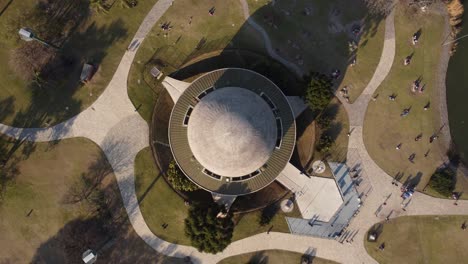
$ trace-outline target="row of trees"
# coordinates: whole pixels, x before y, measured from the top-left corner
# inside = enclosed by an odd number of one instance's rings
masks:
[[[327,116],[320,113],[326,108],[333,96],[332,86],[333,86],[332,80],[326,75],[317,73],[313,73],[308,77],[310,80],[309,84],[305,92],[304,98],[309,107],[314,113],[314,114],[319,116],[317,120],[317,123],[323,133],[321,135],[317,144],[316,145],[316,149],[321,152],[328,152],[333,144],[333,141],[331,137],[325,133],[330,126],[333,120]]]

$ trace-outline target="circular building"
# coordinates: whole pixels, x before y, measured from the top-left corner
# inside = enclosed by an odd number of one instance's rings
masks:
[[[180,96],[177,100],[171,114],[169,125],[169,142],[175,160],[186,176],[203,189],[216,193],[226,195],[243,195],[258,191],[273,182],[290,160],[295,144],[296,131],[293,112],[286,97],[276,85],[264,76],[249,70],[233,68],[229,68],[206,73],[182,89]]]

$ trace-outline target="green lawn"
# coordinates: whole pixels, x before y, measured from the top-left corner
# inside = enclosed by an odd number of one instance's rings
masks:
[[[349,121],[346,111],[340,101],[336,97],[331,100],[329,104],[323,111],[322,115],[326,116],[333,120],[329,128],[324,130],[320,129],[314,120],[314,116],[312,112],[308,111],[303,114],[296,120],[299,133],[298,132],[297,145],[298,154],[301,166],[307,169],[311,168],[313,161],[324,158],[325,154],[315,150],[315,145],[322,133],[329,135],[333,139],[333,144],[329,153],[330,154],[328,160],[333,161],[343,161],[346,157],[347,153],[348,141]],[[326,171],[319,176],[324,177],[334,177],[327,165]],[[306,129],[302,128],[306,125]]]
[[[140,206],[141,211],[147,224],[153,233],[164,240],[179,244],[190,245],[190,240],[185,236],[184,229],[184,221],[188,214],[188,209],[184,204],[183,199],[175,192],[171,188],[160,174],[152,158],[150,149],[146,148],[137,155],[135,162],[135,171],[136,191]],[[168,223],[168,228],[163,229],[162,224]]]
[[[378,99],[374,102],[370,102],[366,116],[363,134],[366,147],[370,155],[381,168],[391,175],[403,174],[402,182],[411,177],[413,183],[419,183],[418,187],[419,191],[424,188],[435,169],[440,165],[445,154],[438,141],[430,144],[429,137],[438,132],[441,126],[440,117],[438,110],[438,92],[434,86],[436,82],[436,71],[440,56],[440,44],[444,41],[443,30],[443,17],[432,12],[424,14],[405,13],[404,7],[399,6],[395,15],[396,45],[396,51],[395,60],[390,73],[375,93],[379,95]],[[412,93],[410,89],[412,84],[418,77],[422,77],[422,85],[426,84],[424,93]],[[421,28],[422,34],[417,46],[411,45],[411,36]],[[403,66],[404,57],[414,54],[410,66]],[[399,117],[403,109],[411,107],[411,113],[406,117]],[[414,164],[407,160],[412,153],[416,154]],[[392,101],[387,98],[393,93],[397,95],[396,100]],[[422,132],[422,139],[415,142],[415,138]],[[427,111],[423,110],[424,106],[430,102],[430,107]],[[402,142],[401,150],[397,151],[395,147]],[[429,150],[427,158],[423,155]],[[458,185],[457,190],[462,188]]]
[[[268,250],[264,251],[260,251],[238,255],[226,258],[219,262],[219,264],[260,264],[258,263],[271,264],[301,263],[302,254],[294,252],[279,250]],[[314,264],[332,264],[336,263],[336,262],[315,257],[312,262]]]
[[[365,245],[368,253],[376,260],[380,263],[465,263],[468,258],[466,232],[461,229],[462,223],[468,221],[468,216],[413,216],[411,217],[402,217],[390,220],[389,222],[383,223],[382,233],[378,238],[377,242],[371,242],[365,241]],[[385,243],[385,248],[382,252],[377,248],[383,243]]]
[[[13,180],[8,182],[2,194],[0,201],[0,231],[2,235],[0,239],[0,263],[50,263],[55,262],[70,263],[71,258],[67,254],[67,248],[61,245],[87,243],[87,246],[97,250],[101,244],[111,237],[116,240],[112,247],[103,251],[100,257],[103,261],[111,263],[120,260],[126,260],[131,262],[146,261],[150,259],[160,263],[168,259],[158,255],[141,240],[128,223],[124,221],[117,227],[118,231],[110,235],[97,232],[86,239],[77,234],[70,240],[66,234],[80,226],[86,227],[79,233],[85,233],[97,226],[98,230],[102,230],[103,226],[110,224],[105,220],[99,220],[91,204],[85,201],[77,202],[69,202],[72,197],[73,189],[80,185],[79,177],[83,174],[87,174],[93,177],[103,177],[97,188],[104,191],[108,205],[113,205],[112,212],[127,219],[122,204],[114,176],[101,150],[92,142],[86,139],[76,138],[61,141],[52,146],[47,143],[36,143],[30,155],[24,155],[27,144],[20,146],[10,159],[5,168],[15,175]],[[79,246],[74,248],[74,254],[81,255],[83,249]],[[6,138],[0,137],[1,144],[7,142]],[[15,174],[12,168],[13,162],[17,170]],[[6,143],[7,148],[13,145]]]
[[[164,15],[141,45],[137,53],[129,75],[128,84],[128,90],[129,96],[135,106],[141,105],[139,112],[145,120],[150,121],[151,115],[158,93],[157,87],[151,83],[151,77],[146,76],[150,68],[145,66],[153,59],[162,59],[170,64],[168,67],[163,69],[163,72],[170,73],[181,66],[184,61],[191,56],[200,41],[205,38],[208,46],[214,48],[210,51],[224,49],[233,37],[240,29],[244,20],[239,1],[232,1],[224,2],[220,0],[212,1],[186,0],[177,0],[174,4]],[[160,28],[160,24],[170,22],[172,28],[166,37],[165,32]],[[214,6],[216,7],[215,16],[209,16],[208,10]],[[188,23],[193,16],[191,24]]]
[[[165,181],[154,164],[152,158],[150,149],[146,148],[137,155],[135,168],[137,196],[139,200],[141,210],[145,220],[152,232],[164,240],[174,243],[190,245],[190,240],[185,236],[184,229],[184,221],[188,213],[188,209],[184,204],[183,199],[178,196]],[[233,241],[237,240],[267,231],[273,225],[273,232],[289,232],[289,230],[283,213],[278,212],[269,225],[261,226],[259,224],[260,211],[235,216],[236,224],[233,235]],[[299,216],[299,212],[297,210],[287,215],[292,217]],[[166,229],[161,228],[163,223],[169,224]]]
[[[122,8],[117,2],[108,13],[80,12],[67,20],[80,20],[79,24],[75,31],[64,41],[61,51],[67,58],[73,58],[73,64],[65,69],[61,67],[52,71],[55,80],[44,83],[42,89],[34,86],[34,82],[25,80],[12,69],[12,52],[25,42],[16,37],[19,26],[28,26],[20,16],[32,10],[38,2],[34,0],[23,0],[12,2],[0,17],[0,60],[4,63],[0,70],[0,107],[2,111],[0,122],[20,126],[28,126],[33,127],[49,125],[65,120],[78,113],[93,103],[106,87],[113,75],[129,43],[141,22],[156,0],[140,1],[137,7],[130,9]],[[99,67],[90,84],[84,85],[78,83],[81,67],[84,62],[90,62]],[[53,7],[50,12],[57,12],[58,18],[67,12],[73,13],[73,11]],[[66,0],[54,1],[60,5],[75,5],[77,1]],[[0,9],[8,1],[0,1]],[[51,21],[54,26],[61,23]],[[78,5],[87,5],[84,1]]]
[[[88,202],[84,201],[74,203],[68,202],[72,198],[71,191],[79,185],[79,175],[86,174],[103,177],[98,188],[106,193],[107,200],[116,205],[113,211],[117,214],[124,211],[113,173],[107,169],[108,165],[99,147],[89,140],[77,138],[60,141],[54,145],[47,143],[38,143],[33,145],[23,144],[13,153],[5,167],[13,178],[1,189],[0,210],[0,231],[2,235],[0,239],[0,263],[25,263],[41,261],[45,263],[57,262],[68,263],[66,250],[61,246],[73,240],[64,240],[64,234],[83,223],[90,229],[92,225],[96,223],[93,208]],[[160,263],[167,259],[156,255],[135,233],[127,221],[118,227],[121,232],[116,232],[112,235],[118,241],[109,249],[102,252],[101,259],[113,262],[119,259],[124,259],[136,261],[150,258]],[[93,235],[91,239],[87,240],[88,246],[96,248],[97,244],[92,242],[97,240],[99,244],[109,238]],[[10,140],[2,136],[0,140],[1,146],[8,150],[14,145]],[[134,253],[123,255],[125,248],[132,249]],[[6,183],[2,175],[0,181]],[[76,240],[83,239],[77,235]],[[104,170],[104,175],[98,172]]]
[[[350,88],[349,92],[350,100],[354,101],[370,80],[379,61],[383,45],[385,24],[382,18],[369,16],[363,1],[356,1],[350,6],[346,0],[320,1],[311,2],[306,0],[290,1],[277,1],[273,7],[270,0],[249,0],[250,11],[255,21],[261,25],[268,33],[273,43],[273,47],[278,49],[281,56],[295,63],[303,69],[305,73],[312,71],[322,72],[328,74],[332,69],[337,68],[341,70],[344,76],[340,83],[339,88],[346,85]],[[358,42],[357,57],[357,64],[353,67],[347,65],[351,55],[348,48],[348,43],[352,38],[352,26],[360,21],[363,23],[362,34]],[[307,16],[303,14],[306,7],[311,10],[311,14]],[[338,15],[331,15],[334,10]]]
[[[282,212],[280,207],[269,224],[262,226],[258,223],[263,210],[260,210],[249,213],[237,215],[236,214],[234,218],[237,224],[236,224],[233,235],[233,241],[239,240],[260,233],[267,232],[271,228],[271,232],[278,232],[289,233],[289,228],[285,218],[285,216],[301,218],[301,216],[296,203],[293,212],[286,214]]]
[[[344,75],[344,83],[354,86],[350,91],[352,101],[360,93],[370,79],[379,60],[383,42],[383,23],[377,18],[366,17],[366,11],[364,5],[360,2],[352,7],[341,10],[338,18],[331,18],[327,15],[333,7],[341,4],[342,0],[324,1],[317,4],[313,4],[315,12],[313,16],[305,16],[301,13],[306,5],[306,1],[297,1],[297,6],[291,7],[283,1],[273,8],[263,0],[249,1],[250,9],[254,20],[265,28],[269,34],[274,46],[289,54],[280,53],[293,62],[300,51],[290,45],[285,44],[286,40],[301,42],[300,52],[302,55],[304,72],[317,71],[329,73],[332,68],[339,67],[344,74],[349,60],[348,43],[351,23],[361,20],[365,21],[357,55],[359,62],[355,67],[347,69]],[[160,60],[164,61],[164,66],[160,66],[165,74],[172,73],[193,58],[204,53],[208,53],[212,55],[226,48],[246,49],[265,55],[264,41],[260,34],[245,23],[239,1],[233,1],[220,5],[212,1],[179,0],[164,16],[159,22],[170,22],[173,27],[166,37],[159,25],[155,26],[150,35],[142,44],[138,52],[129,77],[128,86],[128,93],[135,106],[140,106],[139,113],[149,122],[150,117],[161,86],[148,75],[150,68]],[[278,28],[273,30],[263,17],[273,15],[282,21]],[[305,39],[303,25],[318,25],[308,29],[312,39]],[[286,18],[279,9],[292,8],[292,15]],[[340,28],[339,32],[326,30],[331,23],[335,23]],[[211,17],[206,14],[211,6],[216,6],[216,14]],[[199,50],[195,49],[202,40],[207,41]],[[192,22],[189,26],[189,16],[193,16]],[[190,9],[183,8],[191,5]]]
[[[334,142],[329,153],[330,155],[329,159],[332,161],[344,161],[346,158],[349,138],[347,134],[349,131],[349,122],[347,114],[345,109],[341,103],[337,98],[333,98],[327,107],[322,114],[332,119],[333,121],[328,129],[324,131],[319,131],[319,133],[324,133],[328,135],[332,138]],[[316,158],[314,155],[314,159],[320,158],[320,153],[316,152],[317,156]]]
[[[80,174],[86,172],[87,168],[100,155],[100,149],[90,141],[79,139],[74,139],[59,144],[52,150],[47,150],[48,144],[39,144],[28,159],[20,162],[17,166],[19,170],[14,181],[9,183],[3,195],[3,199],[0,203],[0,231],[2,235],[0,242],[2,249],[0,253],[0,259],[6,260],[18,258],[18,262],[27,262],[31,260],[36,248],[54,234],[68,222],[74,219],[85,215],[85,211],[81,208],[80,204],[63,204],[61,200],[69,187]],[[12,159],[21,158],[21,148]],[[34,210],[30,216],[26,216],[30,210]]]

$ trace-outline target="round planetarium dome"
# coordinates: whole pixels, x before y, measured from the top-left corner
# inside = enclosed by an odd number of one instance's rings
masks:
[[[225,195],[243,195],[255,192],[272,183],[287,165],[294,149],[296,132],[293,112],[286,97],[278,87],[266,77],[250,70],[234,68],[226,68],[204,73],[187,86],[176,100],[170,116],[168,131],[169,144],[175,161],[183,173],[198,186],[208,191]]]
[[[225,87],[216,90],[203,97],[194,108],[191,114],[187,129],[189,145],[195,158],[207,169],[216,174],[228,177],[234,177],[247,175],[261,168],[268,160],[275,147],[277,127],[274,114],[268,104],[258,94],[246,89],[235,87]]]

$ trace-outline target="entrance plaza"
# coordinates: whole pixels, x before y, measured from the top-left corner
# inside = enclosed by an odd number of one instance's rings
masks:
[[[304,219],[316,219],[324,222],[328,222],[343,203],[343,199],[337,187],[335,180],[331,178],[308,176],[300,171],[291,164],[288,164],[277,179],[281,184],[291,190],[295,195],[295,200]]]

